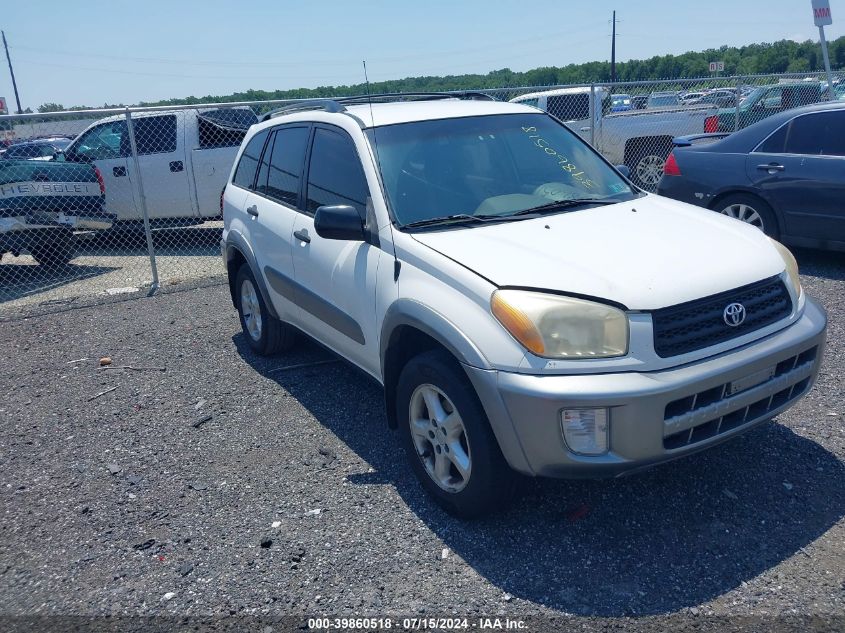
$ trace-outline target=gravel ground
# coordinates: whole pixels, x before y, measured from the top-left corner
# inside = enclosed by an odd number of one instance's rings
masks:
[[[785,617],[819,617],[825,630],[845,629],[845,395],[842,388],[845,345],[845,256],[802,251],[799,257],[807,290],[823,302],[831,319],[827,352],[818,383],[809,395],[775,421],[713,450],[624,479],[607,481],[529,481],[521,499],[501,516],[465,524],[444,514],[421,493],[385,420],[378,386],[340,362],[274,372],[275,368],[333,358],[307,341],[286,356],[267,360],[252,355],[244,341],[224,286],[204,288],[5,323],[0,338],[7,369],[0,378],[0,484],[3,518],[0,527],[0,615],[251,615],[563,617],[571,629],[699,630],[709,621],[756,630]],[[143,370],[97,370],[100,355]]]

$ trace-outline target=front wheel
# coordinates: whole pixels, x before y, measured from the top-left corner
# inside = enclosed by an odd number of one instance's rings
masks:
[[[644,141],[641,147],[633,151],[628,165],[631,171],[630,178],[639,187],[650,192],[655,192],[663,173],[666,159],[671,150],[671,146],[658,142],[650,142]]]
[[[507,506],[515,491],[516,476],[503,457],[484,411],[470,382],[456,361],[444,351],[429,351],[414,358],[402,369],[397,388],[397,416],[402,444],[412,468],[426,491],[448,512],[462,518],[473,518],[500,510]]]

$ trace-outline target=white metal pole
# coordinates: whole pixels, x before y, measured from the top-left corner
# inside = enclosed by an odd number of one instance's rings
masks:
[[[828,100],[833,100],[833,85],[832,76],[829,59],[828,49],[823,26],[818,26],[824,64],[828,82]]]

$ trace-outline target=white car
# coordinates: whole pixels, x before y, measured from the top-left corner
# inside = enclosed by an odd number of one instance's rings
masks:
[[[285,350],[303,331],[383,384],[388,425],[397,429],[411,465],[426,490],[449,511],[472,517],[502,507],[512,491],[514,471],[533,476],[574,477],[616,476],[684,456],[729,439],[781,413],[809,390],[819,368],[826,331],[826,315],[802,290],[795,261],[789,251],[748,224],[638,190],[577,135],[549,115],[526,105],[431,96],[428,100],[399,102],[323,101],[301,104],[249,130],[224,193],[224,228],[221,248],[245,339],[259,355]]]

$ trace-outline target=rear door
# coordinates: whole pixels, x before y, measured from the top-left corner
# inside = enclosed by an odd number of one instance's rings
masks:
[[[314,215],[318,207],[325,205],[350,205],[356,208],[363,224],[367,218],[370,195],[360,159],[352,139],[345,131],[333,126],[315,125],[309,160],[305,197],[305,212],[297,215],[294,226],[293,261],[302,312],[301,329],[374,375],[380,374],[377,323],[375,305],[377,271],[382,250],[370,243],[325,239],[317,235],[314,225]]]
[[[116,215],[118,220],[130,220],[142,217],[136,206],[133,190],[132,176],[129,171],[127,158],[130,154],[125,118],[98,124],[86,131],[66,149],[64,154],[65,160],[72,162],[90,162],[100,169],[106,190],[105,203],[106,211]]]
[[[832,110],[801,115],[785,123],[748,156],[746,167],[749,178],[781,213],[784,223],[782,231],[785,235],[820,239],[845,240],[845,119],[845,110]]]
[[[179,119],[189,115],[181,112],[161,115],[132,117],[138,153],[138,160],[144,187],[144,193],[150,218],[158,219],[195,217],[197,213],[191,197],[189,178],[185,163],[186,158],[184,132],[185,128],[184,124],[180,125]],[[217,195],[218,210],[220,191]],[[135,167],[129,163],[130,170]]]
[[[301,314],[297,301],[296,285],[291,250],[295,219],[300,215],[300,197],[307,144],[311,127],[306,124],[275,127],[269,138],[262,155],[254,189],[247,198],[246,208],[249,215],[250,237],[257,262],[275,307],[283,320],[297,324]]]

